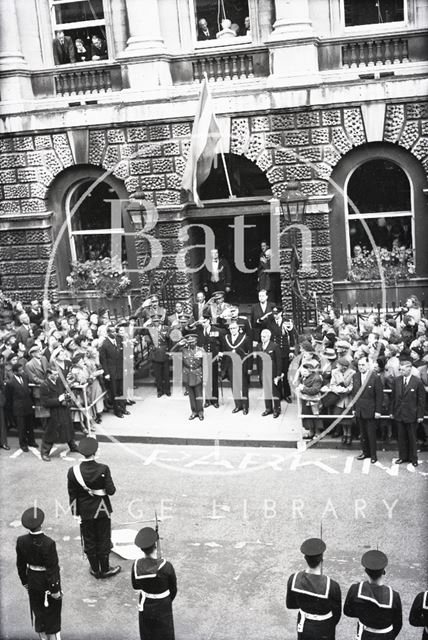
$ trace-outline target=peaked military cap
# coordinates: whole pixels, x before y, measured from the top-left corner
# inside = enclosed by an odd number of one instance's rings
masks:
[[[95,438],[91,437],[85,437],[80,440],[78,447],[79,452],[86,457],[93,455],[97,451],[98,447],[98,442]]]
[[[157,540],[157,536],[156,532],[153,528],[149,527],[145,527],[140,529],[135,538],[134,544],[138,547],[142,549],[147,549],[151,547],[155,544]]]
[[[311,538],[304,541],[301,546],[300,550],[303,555],[311,557],[312,556],[316,556],[322,554],[326,550],[326,546],[323,540],[316,538]]]
[[[381,570],[385,568],[388,563],[388,559],[386,555],[382,552],[377,550],[370,550],[363,554],[361,561],[362,566],[367,569],[375,571]]]

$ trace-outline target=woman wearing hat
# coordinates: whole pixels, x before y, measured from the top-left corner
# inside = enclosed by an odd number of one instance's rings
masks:
[[[49,408],[50,412],[46,429],[43,436],[41,451],[41,459],[47,462],[50,461],[49,453],[54,443],[68,443],[70,451],[74,452],[78,451],[75,439],[74,429],[67,397],[63,383],[59,378],[59,373],[57,369],[53,367],[49,367],[46,381],[41,384],[40,391],[40,401],[42,406]]]
[[[55,541],[42,532],[41,527],[45,516],[42,510],[34,506],[23,512],[21,519],[22,525],[29,530],[28,534],[18,537],[16,546],[17,566],[18,574],[22,584],[28,590],[32,621],[34,615],[34,627],[41,640],[60,640],[61,618],[62,601],[61,596],[60,571]]]
[[[139,628],[141,640],[175,640],[173,617],[172,603],[177,593],[177,584],[176,575],[172,564],[164,559],[157,557],[156,550],[158,535],[154,528],[146,527],[139,531],[135,539],[135,545],[143,551],[144,556],[134,562],[132,570],[132,587],[139,592]]]

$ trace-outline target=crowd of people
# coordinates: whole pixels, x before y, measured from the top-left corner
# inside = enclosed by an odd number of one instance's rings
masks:
[[[49,461],[49,450],[54,442],[67,442],[72,450],[75,446],[73,430],[101,422],[103,412],[110,409],[119,419],[128,414],[132,399],[132,389],[124,388],[123,380],[136,368],[151,369],[158,398],[171,395],[171,375],[173,358],[181,354],[184,393],[190,397],[190,419],[204,420],[204,409],[219,407],[219,389],[223,394],[223,380],[229,380],[234,403],[232,414],[250,412],[249,389],[253,385],[263,386],[266,407],[261,416],[281,416],[281,402],[291,403],[294,395],[299,401],[306,439],[311,439],[330,430],[347,447],[357,438],[361,440],[362,457],[377,461],[377,440],[398,439],[398,462],[417,464],[418,438],[424,445],[428,436],[428,425],[425,419],[426,393],[428,389],[428,321],[422,317],[421,308],[415,296],[408,297],[405,308],[394,314],[374,312],[363,318],[331,308],[318,313],[318,325],[298,335],[291,315],[271,301],[265,288],[258,291],[258,300],[245,315],[238,306],[226,301],[227,293],[208,284],[196,294],[193,305],[176,302],[172,314],[162,305],[159,296],[152,295],[128,318],[113,321],[106,310],[90,311],[84,303],[72,308],[33,300],[27,308],[21,302],[2,299],[0,323],[0,446],[7,448],[7,429],[15,425],[23,451],[34,445],[34,418],[45,421],[45,435],[42,445],[42,458]]]

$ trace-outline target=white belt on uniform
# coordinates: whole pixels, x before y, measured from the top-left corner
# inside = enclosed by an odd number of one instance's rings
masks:
[[[372,628],[361,623],[361,621],[358,621],[358,631],[357,633],[356,640],[361,640],[364,631],[366,631],[373,634],[380,634],[378,635],[390,633],[393,629],[393,625],[390,625],[389,627],[381,629],[377,628]]]
[[[332,618],[333,614],[331,611],[326,614],[314,614],[308,613],[299,608],[300,620],[297,629],[298,633],[303,632],[304,626],[306,620],[315,621],[324,621]]]
[[[153,599],[162,599],[170,595],[170,591],[168,588],[167,590],[161,593],[157,594],[153,594],[140,590],[140,594],[141,598],[138,607],[139,611],[142,612],[144,607],[144,603],[146,598]]]
[[[27,568],[28,568],[34,571],[40,571],[38,572],[46,571],[46,567],[42,566],[33,565],[31,564],[27,564]]]

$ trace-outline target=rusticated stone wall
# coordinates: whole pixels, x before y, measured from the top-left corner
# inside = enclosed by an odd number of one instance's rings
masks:
[[[76,164],[89,164],[111,173],[123,182],[129,194],[140,189],[156,207],[176,207],[183,203],[180,185],[189,147],[192,123],[185,121],[166,123],[141,123],[90,129],[85,151],[73,142],[74,132],[60,133],[34,133],[0,138],[0,271],[3,289],[10,292],[21,291],[24,298],[28,299],[41,292],[52,246],[51,229],[25,229],[23,214],[42,214],[46,212],[48,190],[53,181],[63,170]],[[332,107],[276,111],[269,113],[243,115],[231,118],[231,153],[244,155],[266,173],[275,197],[284,194],[288,181],[299,179],[303,193],[321,198],[332,192],[329,183],[331,172],[343,156],[352,149],[366,143],[366,135],[360,106]],[[406,148],[420,161],[428,173],[428,105],[424,102],[405,104],[387,104],[383,140]],[[332,272],[329,221],[327,213],[310,212],[305,221],[313,233],[313,269],[307,276],[308,288],[325,296],[332,295]],[[160,268],[154,276],[156,285],[161,285],[168,271],[175,268],[175,254],[183,246],[177,236],[181,222],[160,222],[153,232],[162,244],[163,256]],[[177,271],[173,284],[175,298],[185,300],[192,296],[190,278]],[[282,289],[284,300],[288,299],[289,265],[285,245],[282,255],[283,282]],[[144,261],[145,244],[136,240],[140,253],[139,262]],[[147,274],[140,277],[144,295],[149,283]]]

